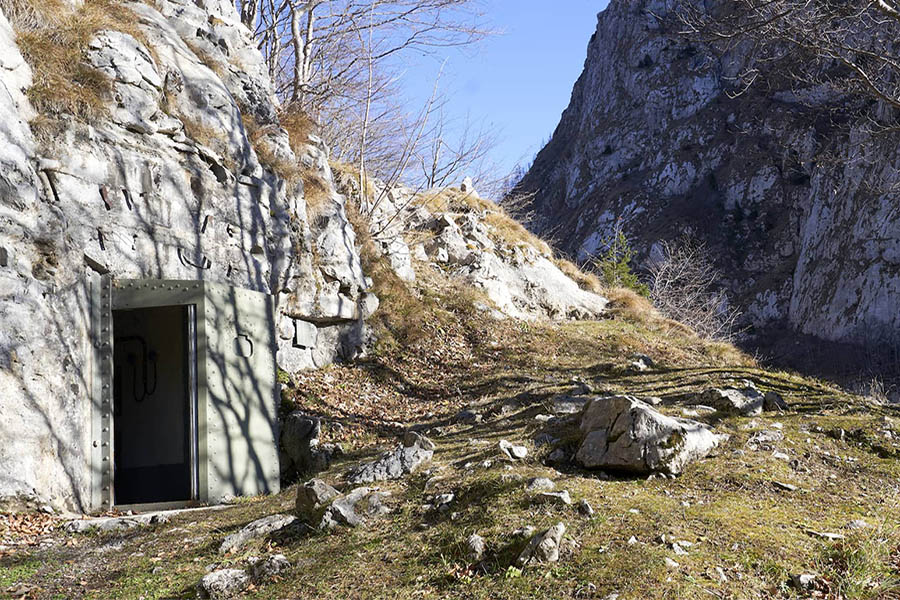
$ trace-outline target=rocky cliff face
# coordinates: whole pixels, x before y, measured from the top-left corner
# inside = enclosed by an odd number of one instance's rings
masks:
[[[860,344],[896,343],[900,337],[900,218],[897,211],[898,156],[895,136],[868,134],[872,117],[879,117],[880,106],[853,102],[825,86],[802,87],[778,74],[778,64],[742,95],[736,77],[750,62],[743,48],[720,57],[698,41],[681,35],[672,17],[673,2],[613,0],[599,18],[583,70],[551,141],[539,154],[518,191],[535,193],[533,231],[558,239],[562,248],[582,261],[598,253],[618,222],[647,260],[659,250],[658,242],[690,233],[706,242],[724,277],[722,281],[756,333],[789,329],[827,340]]]
[[[334,191],[325,148],[313,137],[299,141],[300,155],[296,157],[279,122],[272,87],[260,56],[231,3],[162,1],[154,4],[126,3],[141,35],[101,30],[90,43],[84,56],[111,84],[104,117],[89,123],[65,115],[41,116],[40,139],[30,123],[36,115],[26,95],[33,75],[17,46],[15,30],[0,12],[0,324],[0,496],[36,497],[77,508],[86,507],[91,403],[89,280],[93,274],[109,274],[112,278],[206,280],[272,294],[277,300],[278,364],[289,370],[321,366],[358,350],[365,313],[373,307],[342,197]],[[326,190],[313,220],[309,218],[302,183],[260,163],[260,154],[310,169]],[[251,140],[245,121],[263,133]]]

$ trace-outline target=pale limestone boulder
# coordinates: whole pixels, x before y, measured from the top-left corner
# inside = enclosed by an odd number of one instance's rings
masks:
[[[585,467],[639,474],[658,472],[680,474],[688,463],[704,458],[728,436],[716,435],[702,423],[663,415],[644,402],[629,396],[597,397],[589,403],[582,416],[580,426],[584,436],[575,458],[578,463]]]

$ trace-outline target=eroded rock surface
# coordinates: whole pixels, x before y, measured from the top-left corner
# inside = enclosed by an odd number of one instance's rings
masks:
[[[584,436],[575,458],[584,467],[636,473],[660,472],[679,475],[688,463],[704,457],[727,437],[713,433],[706,425],[692,420],[670,417],[658,412],[649,405],[629,396],[597,397],[589,403],[582,417],[580,426]]]
[[[6,442],[0,450],[0,494],[71,509],[90,510],[91,386],[91,282],[104,274],[114,279],[204,280],[270,294],[276,299],[271,321],[279,366],[288,371],[317,367],[361,353],[366,337],[363,320],[378,303],[368,292],[344,198],[335,191],[326,148],[316,137],[294,140],[295,154],[278,119],[278,102],[261,55],[231,2],[127,3],[141,37],[104,29],[87,43],[85,62],[109,79],[112,87],[102,115],[88,123],[69,116],[42,115],[40,144],[28,123],[36,115],[26,96],[33,74],[16,46],[14,28],[0,12],[0,320],[0,432]],[[325,191],[315,219],[310,219],[303,184],[284,177],[272,160],[303,165],[319,178]]]
[[[351,484],[369,483],[401,478],[431,460],[435,446],[433,442],[424,436],[411,432],[404,436],[403,443],[395,449],[385,453],[376,460],[362,465],[352,470],[347,474],[346,479]]]

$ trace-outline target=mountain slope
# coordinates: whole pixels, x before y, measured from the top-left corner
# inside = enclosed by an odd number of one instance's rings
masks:
[[[849,99],[825,86],[805,87],[789,79],[790,63],[764,67],[757,84],[741,94],[736,78],[751,61],[746,45],[723,56],[713,53],[697,38],[686,37],[673,13],[679,3],[613,0],[598,18],[598,27],[590,42],[585,67],[553,137],[537,158],[516,192],[534,195],[529,208],[535,216],[529,226],[537,233],[557,239],[561,249],[583,261],[598,253],[617,225],[623,227],[645,260],[660,256],[662,242],[688,234],[704,242],[723,274],[721,283],[746,314],[746,323],[758,337],[796,332],[829,341],[865,345],[877,354],[895,346],[900,334],[899,222],[896,197],[898,155],[895,136],[867,133],[879,107]]]

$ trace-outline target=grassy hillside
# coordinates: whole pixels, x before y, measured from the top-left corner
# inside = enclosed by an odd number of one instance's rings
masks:
[[[397,434],[414,425],[423,425],[438,447],[429,469],[381,487],[391,492],[392,513],[357,528],[260,541],[237,554],[222,557],[216,552],[224,536],[265,515],[293,510],[296,485],[270,497],[242,499],[226,509],[179,514],[168,523],[114,534],[71,535],[57,530],[41,537],[45,546],[13,547],[0,559],[0,589],[36,598],[188,598],[208,568],[245,565],[248,557],[283,552],[294,566],[287,575],[243,594],[249,598],[605,598],[617,592],[620,598],[897,598],[900,558],[898,444],[885,437],[892,411],[824,384],[787,373],[766,371],[727,344],[704,342],[623,293],[612,318],[603,321],[532,324],[496,320],[472,307],[471,292],[440,273],[429,272],[385,309],[392,316],[378,323],[389,342],[363,362],[300,375],[286,390],[283,409],[301,408],[326,418],[325,440],[342,443],[347,454],[322,477],[338,485],[345,470],[395,442]],[[715,430],[732,436],[713,456],[693,465],[678,479],[610,478],[569,466],[555,470],[544,463],[554,445],[534,446],[535,434],[546,431],[535,415],[550,414],[552,396],[561,393],[625,393],[663,398],[662,411],[678,415],[691,392],[747,379],[782,394],[792,407],[783,414],[713,420]],[[524,542],[512,533],[525,526],[546,527],[560,521],[567,525],[566,549],[559,564],[518,568],[512,562]],[[547,476],[577,501],[587,500],[597,512],[588,518],[574,508],[537,505],[525,488],[530,477]],[[464,542],[474,532],[487,540],[488,556],[481,564],[470,564]],[[780,427],[785,437],[772,451],[747,443],[756,432]],[[497,445],[501,438],[528,446],[528,458],[515,462],[502,458]],[[657,366],[640,374],[628,369],[628,357],[636,351],[652,356]],[[449,491],[457,497],[446,513],[427,508],[430,497]],[[800,593],[788,583],[798,573],[816,574],[814,589]],[[464,407],[483,415],[482,424],[456,424],[452,418]],[[564,449],[576,442],[570,429],[550,430]],[[671,540],[690,542],[686,555],[674,553]],[[852,531],[847,524],[862,518],[869,527]],[[821,533],[840,533],[844,538],[829,542]],[[775,482],[795,484],[796,491],[784,491]]]

